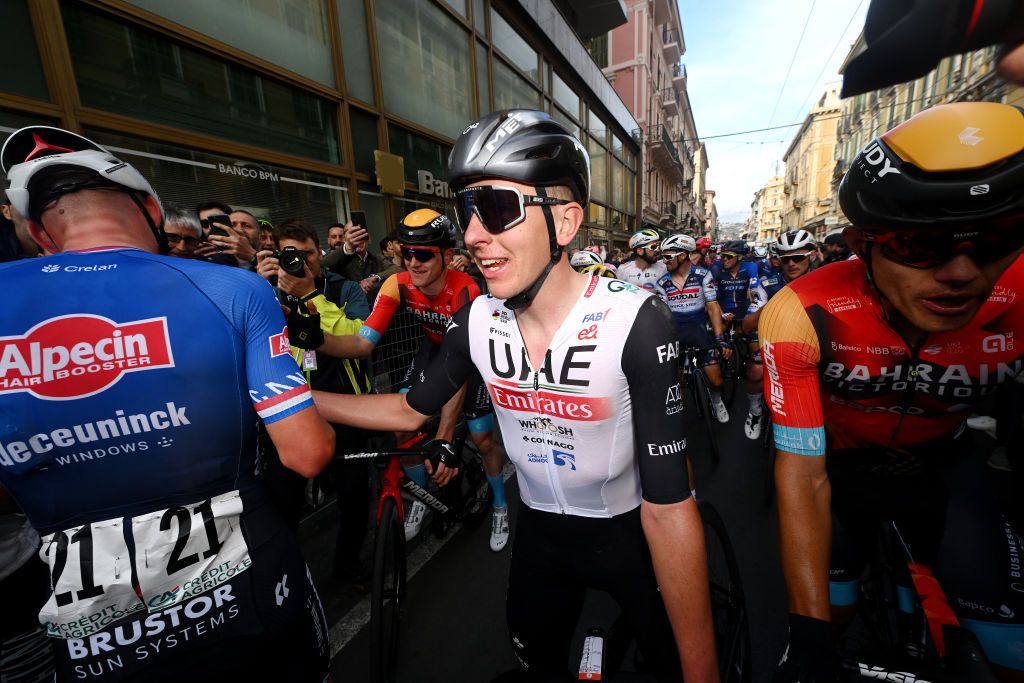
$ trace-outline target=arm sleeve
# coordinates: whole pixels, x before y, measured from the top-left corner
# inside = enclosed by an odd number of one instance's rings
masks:
[[[768,299],[768,295],[759,279],[756,284],[752,285],[749,292],[749,298],[750,302],[747,313],[751,314],[755,313],[766,305]]]
[[[712,302],[717,301],[717,285],[710,271],[706,271],[701,284],[706,302]]]
[[[682,501],[691,496],[684,451],[686,441],[680,410],[682,395],[677,379],[679,344],[669,310],[657,297],[649,297],[639,311],[623,349],[622,367],[629,390],[633,413],[634,444],[638,461],[643,499],[656,504],[668,504]]]
[[[242,328],[245,346],[245,367],[250,396],[257,414],[268,425],[313,405],[311,393],[304,377],[291,355],[286,324],[276,297],[264,280],[251,286],[249,303],[245,308]]]
[[[374,303],[373,309],[359,330],[358,334],[376,345],[387,330],[394,315],[400,304],[400,295],[397,273],[388,278],[382,286]]]
[[[450,322],[439,350],[421,376],[419,382],[414,382],[407,396],[408,405],[422,415],[432,415],[438,412],[465,383],[474,367],[470,353],[469,336],[469,322],[472,305],[464,307],[455,314]]]
[[[821,456],[825,454],[825,435],[817,366],[820,359],[819,343],[812,324],[797,294],[787,286],[780,290],[762,311],[758,328],[764,368],[764,396],[772,414],[775,445],[777,449],[800,455]]]

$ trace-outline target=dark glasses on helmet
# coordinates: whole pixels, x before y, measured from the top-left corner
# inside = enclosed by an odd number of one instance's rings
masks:
[[[455,196],[455,215],[462,229],[466,231],[472,218],[476,216],[488,233],[498,234],[515,226],[525,220],[526,215],[525,210],[527,206],[561,205],[572,203],[570,200],[522,194],[517,188],[494,186],[476,186],[459,191]]]
[[[803,253],[804,254],[781,255],[777,256],[778,259],[784,263],[802,263],[809,258],[809,254]]]
[[[410,261],[414,259],[422,263],[427,263],[440,253],[440,248],[436,247],[430,247],[426,246],[420,247],[406,246],[402,245],[400,249],[403,259]]]
[[[989,264],[1010,255],[1024,245],[1024,215],[976,226],[966,226],[962,229],[941,231],[933,229],[869,232],[864,233],[865,240],[879,245],[881,254],[891,260],[912,268],[925,269],[940,266],[962,253],[967,255],[979,265]]]

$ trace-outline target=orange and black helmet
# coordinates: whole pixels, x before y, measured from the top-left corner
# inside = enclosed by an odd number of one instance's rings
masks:
[[[404,217],[397,226],[396,237],[400,244],[407,245],[436,246],[444,248],[454,246],[455,240],[454,225],[448,217],[434,210],[425,208],[413,211]]]
[[[929,108],[872,141],[858,154],[840,185],[839,200],[843,211],[853,225],[864,230],[888,230],[955,227],[977,225],[1024,213],[1024,110],[1014,106],[991,102],[958,102]]]

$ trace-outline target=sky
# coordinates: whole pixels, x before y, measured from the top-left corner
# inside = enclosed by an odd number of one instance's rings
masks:
[[[777,171],[784,173],[781,159],[800,125],[770,131],[707,139],[714,136],[802,122],[829,83],[839,81],[838,70],[861,30],[869,2],[865,0],[694,0],[678,0],[686,50],[681,61],[687,66],[687,86],[698,134],[705,142],[710,166],[706,187],[716,191],[715,200],[721,222],[739,222],[748,218],[754,193]],[[787,81],[786,76],[791,61],[793,65]]]

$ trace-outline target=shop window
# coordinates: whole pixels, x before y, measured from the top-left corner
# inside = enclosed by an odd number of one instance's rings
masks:
[[[474,0],[474,25],[477,32],[481,35],[486,36],[486,12],[484,2],[484,0]]]
[[[557,121],[563,125],[575,135],[578,137],[580,136],[580,130],[578,124],[566,114],[556,105],[552,107],[551,115],[553,119]]]
[[[369,42],[365,12],[364,0],[336,0],[336,12],[340,28],[347,94],[370,104],[375,103]]]
[[[0,70],[0,91],[6,92],[42,100],[49,100],[49,94],[43,73],[26,0],[6,0],[0,3],[0,25],[4,26],[3,55],[3,63],[7,67]]]
[[[336,106],[302,91],[264,77],[242,67],[219,61],[156,34],[117,21],[74,4],[62,5],[66,34],[82,105],[238,142],[323,161],[342,163],[335,124]]]
[[[541,83],[538,67],[538,54],[518,33],[505,19],[492,8],[491,13],[491,41],[494,48],[500,51],[510,62],[521,70],[536,83]]]
[[[601,201],[606,201],[608,196],[607,187],[607,153],[605,149],[592,138],[588,136],[587,141],[587,148],[590,156],[591,164],[591,198]]]
[[[588,132],[603,144],[607,144],[607,138],[608,132],[606,124],[603,121],[597,114],[592,111],[588,112]]]
[[[372,175],[375,173],[375,165],[374,150],[379,148],[376,116],[350,106],[349,113],[351,128],[353,151],[353,158],[355,170]]]
[[[494,88],[495,109],[499,110],[519,107],[523,108],[538,109],[540,102],[540,93],[500,59],[494,59],[492,65]]]
[[[622,163],[613,157],[611,158],[612,176],[611,184],[612,190],[611,202],[614,207],[621,209],[625,209],[624,191],[625,169]]]
[[[444,0],[448,5],[462,16],[467,18],[467,7],[466,0]]]
[[[588,207],[588,222],[593,225],[603,226],[607,226],[607,210],[604,206],[591,202]]]
[[[579,97],[562,79],[557,73],[553,73],[552,80],[552,95],[555,101],[565,109],[574,120],[579,117],[580,101]]]
[[[367,227],[371,237],[370,250],[379,254],[378,245],[381,238],[393,231],[392,226],[387,222],[385,206],[385,198],[378,188],[372,185],[360,182],[358,186],[359,203],[360,209],[365,212],[367,220]]]
[[[394,125],[388,125],[388,135],[390,152],[402,156],[404,160],[404,170],[407,181],[419,185],[421,171],[428,172],[433,180],[447,180],[447,166],[448,158],[451,148],[423,137]]]
[[[490,91],[488,73],[488,52],[486,47],[483,43],[477,42],[476,47],[477,62],[476,65],[477,73],[478,103],[480,116],[490,112]]]
[[[635,212],[636,179],[636,175],[634,172],[626,170],[626,203],[625,208],[627,213],[631,214]]]
[[[376,23],[385,107],[391,113],[453,138],[457,137],[473,118],[470,60],[471,56],[467,33],[459,23],[429,0],[378,0],[375,5]]]
[[[213,38],[330,87],[335,87],[335,79],[325,4],[320,0],[289,0],[285,2],[265,2],[250,0],[177,0],[170,2],[163,0],[127,0],[127,2]]]
[[[322,243],[326,244],[327,225],[336,222],[345,222],[350,213],[348,190],[341,179],[314,173],[185,148],[178,144],[170,144],[99,130],[86,130],[85,135],[110,149],[139,170],[150,182],[161,199],[187,209],[209,200],[223,201],[235,209],[247,209],[259,218],[267,218],[275,225],[288,218],[298,218],[309,222],[318,232]]]

